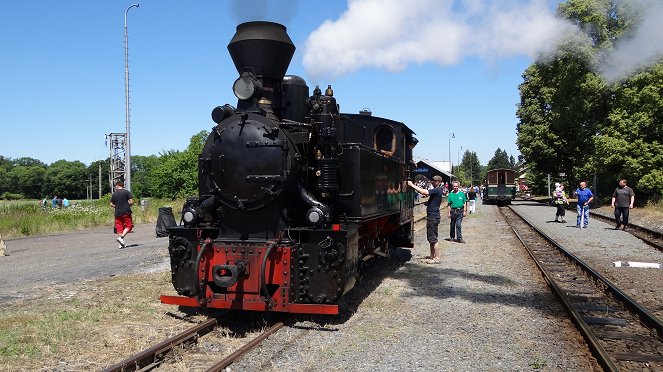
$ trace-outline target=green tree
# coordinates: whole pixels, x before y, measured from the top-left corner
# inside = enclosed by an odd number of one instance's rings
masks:
[[[464,153],[460,165],[456,168],[458,168],[454,173],[461,183],[468,186],[480,184],[480,182],[482,179],[482,172],[483,170],[476,152],[466,150]]]
[[[16,166],[7,174],[10,184],[11,184],[7,191],[19,194],[26,198],[32,198],[41,199],[43,190],[42,191],[46,169],[45,165],[32,165],[28,166]]]
[[[596,147],[595,164],[599,174],[608,185],[616,185],[618,179],[625,178],[646,198],[652,197],[657,199],[663,196],[663,179],[661,171],[663,167],[663,63],[659,63],[647,71],[638,74],[616,86],[614,90],[614,102],[605,124],[601,126],[595,139]]]
[[[210,133],[206,131],[202,131],[192,137],[189,145],[185,151],[169,151],[161,155],[158,164],[149,174],[148,178],[150,182],[149,189],[150,194],[155,197],[172,198],[183,197],[198,194],[198,159],[202,151],[205,142]]]
[[[487,165],[487,170],[494,169],[502,168],[506,168],[513,169],[514,164],[512,164],[513,157],[509,158],[509,156],[506,151],[499,148],[498,147],[492,159],[490,159]]]
[[[14,166],[27,166],[25,167],[34,166],[46,167],[46,164],[36,159],[29,157],[21,157],[23,158],[14,159],[12,162]]]
[[[149,186],[150,175],[158,165],[160,160],[155,154],[150,156],[132,156],[131,164],[132,172],[132,189],[131,191],[135,198],[138,198],[151,196]]]
[[[528,167],[528,176],[535,186],[547,174],[566,173],[569,183],[576,184],[580,179],[591,180],[597,178],[605,193],[611,192],[618,178],[625,177],[637,188],[636,193],[649,197],[663,194],[663,180],[658,170],[663,169],[662,133],[661,62],[625,80],[614,84],[608,84],[592,71],[601,67],[600,56],[627,35],[642,15],[641,3],[633,0],[614,1],[606,0],[568,0],[558,6],[558,14],[574,23],[587,33],[589,42],[582,44],[570,40],[559,43],[555,56],[541,59],[529,67],[523,74],[523,82],[520,86],[521,101],[518,109],[517,144]]]
[[[88,183],[88,171],[86,166],[80,161],[76,161],[58,160],[49,166],[45,174],[44,187],[43,191],[51,195],[57,195],[61,197],[66,197],[69,199],[84,199],[86,196],[86,186]]]

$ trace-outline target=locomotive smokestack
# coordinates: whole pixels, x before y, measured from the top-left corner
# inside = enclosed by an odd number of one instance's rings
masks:
[[[234,36],[228,45],[228,49],[235,65],[240,75],[247,68],[252,68],[257,75],[262,75],[263,79],[279,82],[283,79],[295,50],[294,46],[286,31],[286,27],[277,23],[260,21],[238,24]]]

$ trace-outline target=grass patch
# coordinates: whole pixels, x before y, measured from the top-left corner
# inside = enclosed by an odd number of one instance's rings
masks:
[[[534,369],[541,369],[547,366],[548,361],[547,358],[545,358],[541,357],[543,358],[538,358],[529,365]]]
[[[178,332],[191,325],[164,314],[168,311],[175,310],[172,306],[160,304],[158,295],[172,290],[169,272],[158,273],[138,274],[82,283],[75,288],[62,286],[50,288],[38,299],[17,301],[0,307],[0,364],[3,370],[20,371],[49,370],[57,367],[66,370],[100,370],[165,337],[170,333]]]
[[[109,196],[96,200],[72,201],[71,206],[64,208],[41,207],[37,200],[5,201],[0,201],[0,233],[3,239],[8,239],[27,236],[46,235],[97,227],[105,227],[112,226],[114,219],[113,209],[109,205]],[[143,210],[137,203],[132,207],[134,223],[156,223],[158,216],[158,208],[164,206],[171,206],[176,216],[181,210],[183,200],[150,199],[148,206]]]

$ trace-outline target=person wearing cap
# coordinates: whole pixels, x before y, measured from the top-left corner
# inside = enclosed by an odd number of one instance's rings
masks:
[[[442,180],[441,176],[437,175],[432,178],[433,188],[429,190],[417,186],[410,181],[407,184],[420,194],[429,196],[429,199],[427,203],[427,224],[427,239],[430,245],[430,256],[426,257],[425,259],[427,263],[440,263],[439,256],[438,228],[440,221],[440,208],[443,195],[442,188],[439,186],[442,184]]]

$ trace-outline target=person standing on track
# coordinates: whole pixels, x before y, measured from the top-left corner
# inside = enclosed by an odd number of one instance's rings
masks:
[[[122,181],[118,181],[115,186],[115,192],[111,195],[110,206],[115,209],[115,226],[118,236],[116,239],[119,244],[121,249],[127,246],[124,240],[125,237],[133,228],[131,205],[133,204],[133,197],[130,191],[126,190]]]
[[[432,182],[433,188],[429,189],[418,187],[410,181],[408,181],[408,186],[412,187],[414,190],[423,195],[429,195],[429,199],[427,203],[427,215],[426,219],[427,235],[427,239],[430,245],[430,256],[425,258],[427,263],[440,263],[439,256],[438,228],[440,221],[440,209],[443,193],[441,186],[442,180],[441,176],[437,175],[433,177]]]
[[[616,230],[621,227],[624,231],[628,224],[629,212],[634,206],[634,201],[635,195],[633,190],[627,186],[627,179],[621,179],[618,186],[613,193],[611,205],[615,210],[614,212],[616,224]]]
[[[592,201],[594,197],[593,193],[586,187],[586,183],[587,182],[583,181],[579,183],[579,188],[575,190],[574,194],[577,198],[577,214],[578,212],[576,228],[584,228],[588,226],[589,210],[589,205]]]
[[[459,190],[459,182],[455,180],[452,184],[453,189],[448,196],[448,216],[450,219],[450,236],[451,240],[461,243],[465,243],[462,237],[461,225],[463,217],[467,215],[467,206],[468,200],[466,194]]]

